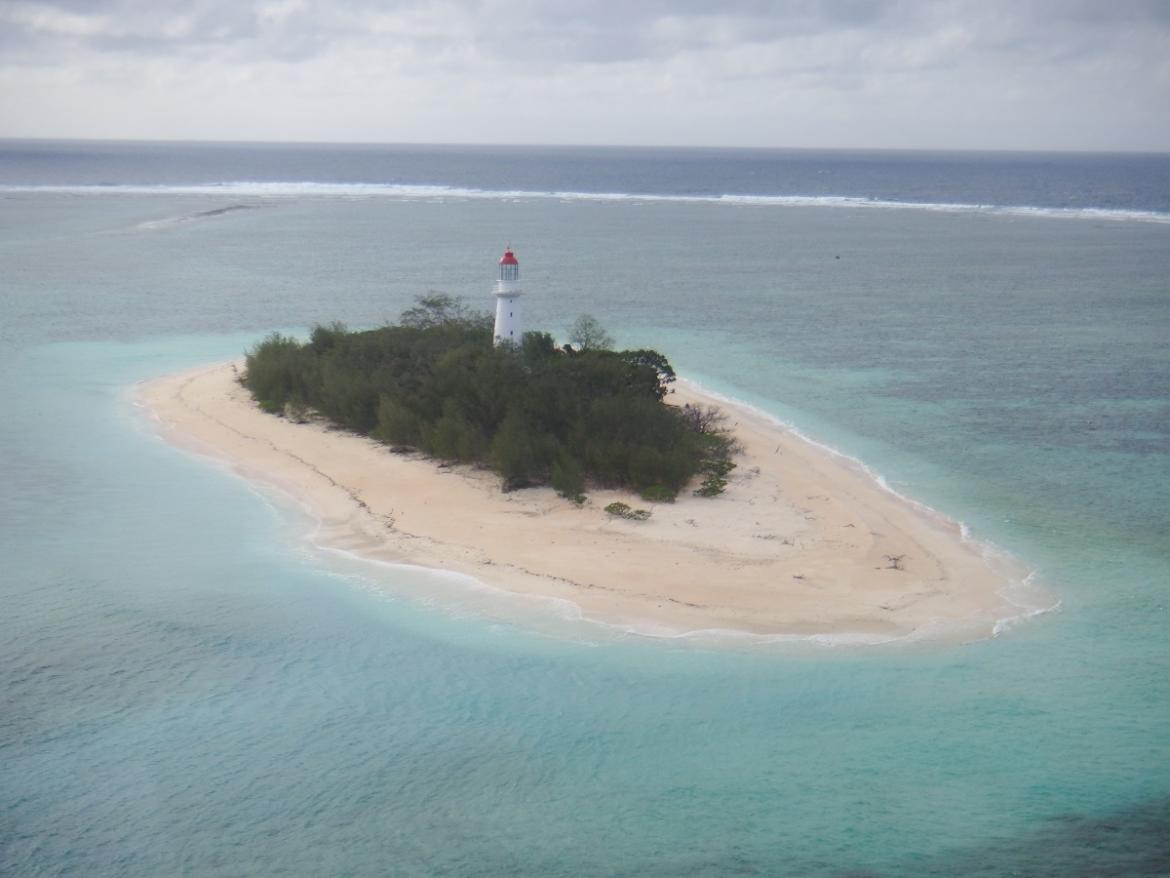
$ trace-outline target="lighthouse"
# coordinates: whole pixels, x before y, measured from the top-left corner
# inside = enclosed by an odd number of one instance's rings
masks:
[[[519,264],[510,246],[499,260],[499,271],[494,290],[496,298],[496,310],[494,330],[494,344],[498,346],[507,344],[520,345],[522,338],[522,328],[519,301],[522,292],[519,285]]]

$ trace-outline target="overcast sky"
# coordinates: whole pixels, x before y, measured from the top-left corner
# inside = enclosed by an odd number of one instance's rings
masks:
[[[0,136],[242,140],[719,145],[816,147],[1170,150],[1170,0],[904,0],[674,0],[437,0],[0,0]]]

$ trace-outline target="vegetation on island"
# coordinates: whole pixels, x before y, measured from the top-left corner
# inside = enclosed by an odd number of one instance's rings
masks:
[[[650,516],[650,511],[643,509],[635,509],[623,502],[612,502],[605,507],[605,512],[612,516],[628,520],[637,521],[642,521],[647,520]]]
[[[505,490],[550,483],[561,495],[581,503],[587,487],[632,489],[648,500],[669,501],[697,477],[703,481],[696,493],[709,497],[722,491],[736,445],[722,413],[713,407],[671,406],[664,401],[676,376],[667,358],[654,350],[611,350],[612,340],[595,319],[584,314],[573,327],[571,344],[558,348],[546,332],[526,332],[520,345],[492,346],[492,316],[473,311],[446,295],[429,295],[402,314],[399,324],[353,332],[338,324],[316,327],[307,342],[274,333],[248,352],[242,381],[263,410],[301,420],[313,413],[342,428],[377,439],[397,451],[418,450],[439,460],[485,466],[501,475]]]

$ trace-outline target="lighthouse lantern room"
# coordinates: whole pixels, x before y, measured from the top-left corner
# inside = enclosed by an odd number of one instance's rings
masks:
[[[494,291],[496,298],[496,311],[494,329],[494,344],[498,346],[508,344],[520,345],[522,336],[522,328],[519,301],[522,292],[519,285],[519,264],[510,246],[499,260],[499,272]]]

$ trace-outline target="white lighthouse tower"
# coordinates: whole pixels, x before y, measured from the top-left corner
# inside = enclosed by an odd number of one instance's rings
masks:
[[[519,284],[519,263],[509,246],[499,261],[499,272],[494,291],[497,300],[494,330],[494,344],[498,346],[506,344],[520,345],[522,338],[522,328],[519,299],[522,294]]]

